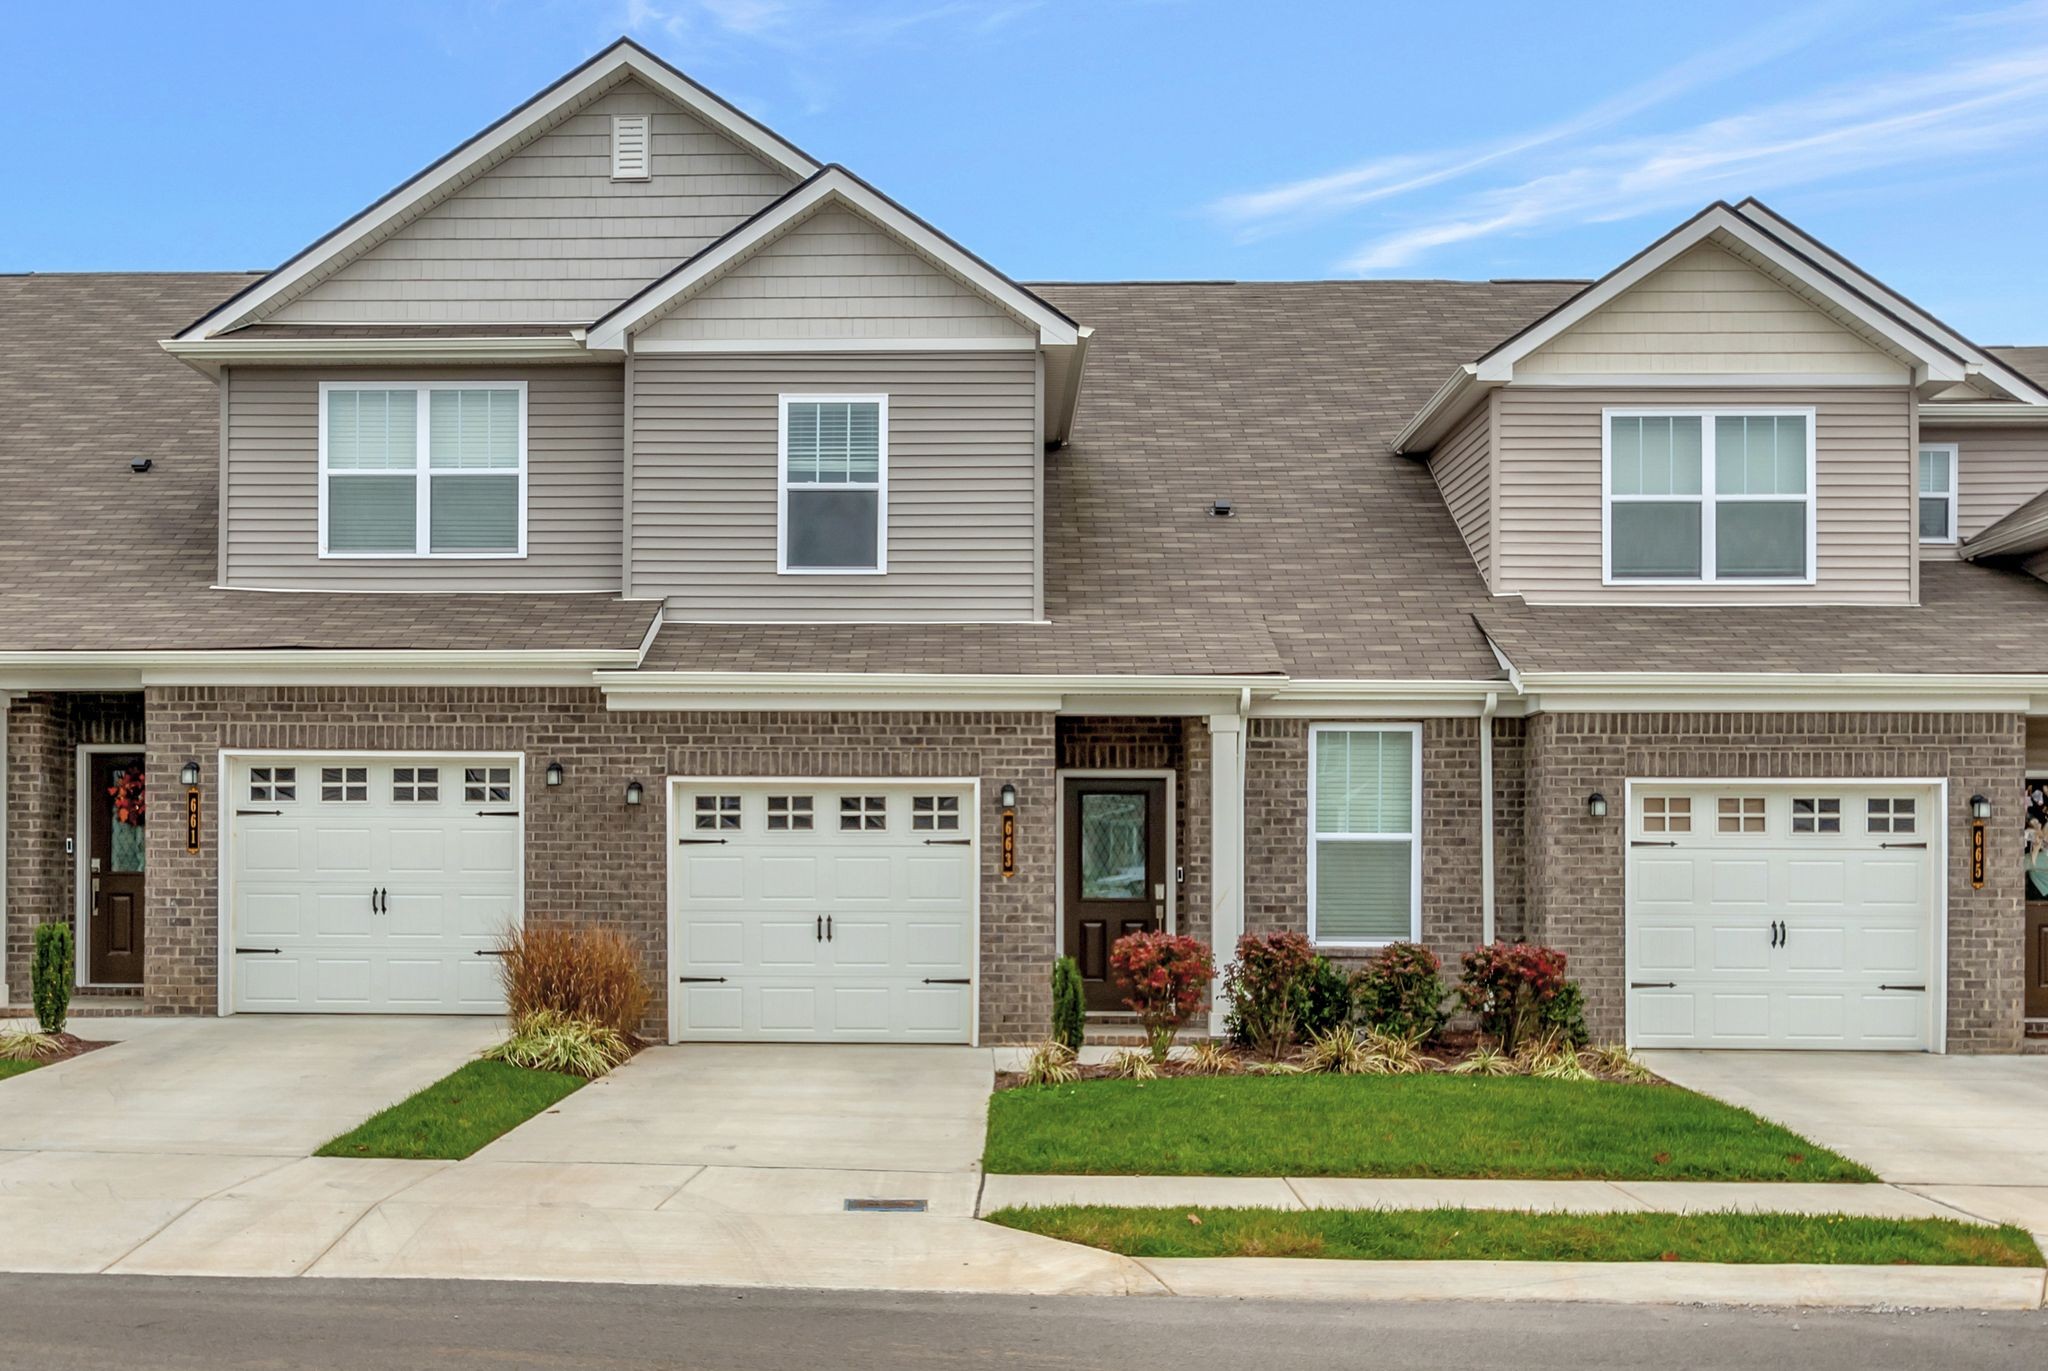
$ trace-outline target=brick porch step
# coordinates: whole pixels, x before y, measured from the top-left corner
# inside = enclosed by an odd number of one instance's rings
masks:
[[[74,1015],[102,1017],[109,1016],[143,1016],[149,1012],[139,988],[129,989],[99,990],[75,994],[69,1003],[69,1012]],[[0,1006],[0,1020],[15,1019],[33,1019],[35,1011],[31,1000],[25,998],[19,1002]]]

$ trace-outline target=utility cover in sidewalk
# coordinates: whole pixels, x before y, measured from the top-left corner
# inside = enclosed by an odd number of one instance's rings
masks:
[[[844,1211],[849,1212],[893,1212],[922,1213],[927,1211],[927,1201],[923,1199],[871,1199],[849,1198],[844,1201]]]

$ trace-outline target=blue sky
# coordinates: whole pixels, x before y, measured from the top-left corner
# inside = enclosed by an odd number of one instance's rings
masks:
[[[8,4],[0,18],[0,180],[13,200],[0,220],[0,270],[256,268],[275,264],[622,33],[629,33],[822,159],[842,161],[1015,276],[1025,279],[1588,276],[1606,270],[1710,199],[1754,194],[1983,343],[2048,341],[2048,0],[1946,6],[1879,0],[1672,5],[1230,0],[229,0]]]

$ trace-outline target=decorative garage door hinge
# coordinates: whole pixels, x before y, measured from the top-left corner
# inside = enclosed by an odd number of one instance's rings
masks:
[[[723,983],[728,978],[721,976],[679,976],[678,981],[682,983]]]
[[[680,845],[724,845],[729,841],[724,838],[702,838],[684,837],[677,840]]]
[[[273,947],[238,947],[234,948],[235,954],[281,954],[281,948]]]
[[[947,839],[938,839],[928,838],[923,841],[925,845],[949,845],[966,846],[971,845],[972,840],[967,838]]]
[[[1904,991],[1925,992],[1927,988],[1925,984],[1881,984],[1878,988],[1882,991]]]
[[[1924,840],[1915,842],[1884,842],[1880,844],[1882,849],[1925,849],[1929,846]]]
[[[1656,847],[1675,848],[1679,844],[1674,840],[1649,840],[1637,839],[1631,841],[1631,847]]]
[[[928,978],[923,979],[924,984],[931,985],[935,984],[944,985],[966,985],[971,983],[969,978],[964,977],[956,978]]]
[[[520,810],[479,810],[475,812],[478,817],[516,817],[520,816]]]
[[[1630,981],[1630,989],[1647,988],[1676,988],[1676,982],[1652,982]]]
[[[262,815],[279,816],[284,812],[280,809],[237,809],[235,812],[237,816],[258,816]]]

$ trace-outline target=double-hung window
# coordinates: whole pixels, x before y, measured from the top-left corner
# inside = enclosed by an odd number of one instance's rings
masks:
[[[1309,935],[1316,943],[1328,945],[1375,945],[1420,937],[1420,729],[1414,725],[1313,725],[1310,734]]]
[[[882,395],[782,395],[779,404],[780,444],[778,567],[783,573],[838,574],[882,573],[887,569],[887,397]]]
[[[1957,541],[1958,446],[1953,443],[1922,443],[1918,450],[1918,519],[1919,537],[1922,542],[1952,544]]]
[[[1813,583],[1815,567],[1814,411],[1798,410],[1609,410],[1604,413],[1605,578],[1608,583]]]
[[[328,557],[524,557],[527,460],[525,383],[410,382],[324,382],[320,388],[320,555]]]

